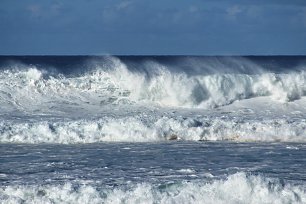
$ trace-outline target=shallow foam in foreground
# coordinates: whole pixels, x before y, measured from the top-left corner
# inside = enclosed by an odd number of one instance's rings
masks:
[[[283,184],[276,180],[265,178],[261,176],[250,176],[243,173],[236,173],[223,180],[215,180],[211,182],[199,181],[186,182],[161,185],[155,185],[147,183],[135,184],[130,184],[124,187],[116,187],[112,189],[101,186],[96,186],[88,184],[76,184],[68,183],[61,185],[31,186],[9,186],[0,188],[0,198],[2,202],[9,203],[134,203],[206,203],[225,203],[229,204],[234,203],[246,203],[250,204],[265,203],[277,203],[281,204],[290,203],[306,203],[306,191],[305,186],[297,186],[289,184]]]

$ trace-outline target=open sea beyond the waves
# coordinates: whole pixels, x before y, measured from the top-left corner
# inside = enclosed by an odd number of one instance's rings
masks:
[[[306,56],[243,56],[239,57],[203,56],[0,56],[0,203],[183,203],[306,203]]]

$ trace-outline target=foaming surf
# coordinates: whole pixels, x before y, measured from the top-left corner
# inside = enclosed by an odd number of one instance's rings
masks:
[[[0,203],[306,203],[306,163],[304,157],[306,150],[306,58],[302,56],[236,57],[155,56],[0,56],[0,160],[5,165],[0,165]]]
[[[60,185],[30,186],[10,186],[0,188],[0,197],[2,201],[9,203],[101,203],[254,203],[279,203],[283,204],[288,203],[302,203],[306,202],[306,197],[305,186],[284,184],[275,179],[271,179],[260,176],[252,176],[241,172],[229,176],[225,179],[221,180],[207,181],[198,181],[174,183],[156,185],[148,183],[130,184],[126,186],[109,189],[105,186],[97,186],[80,182],[78,183],[67,183]]]
[[[193,141],[198,140],[221,141],[219,140],[306,142],[305,123],[306,110],[304,106],[306,91],[306,75],[304,58],[298,60],[289,58],[284,60],[280,57],[281,64],[273,58],[211,57],[158,57],[116,57],[109,56],[100,58],[96,57],[74,58],[55,57],[19,58],[2,62],[0,73],[0,108],[2,119],[0,126],[1,135],[0,141],[6,143],[63,143],[67,144],[82,143],[129,141],[134,142],[163,141],[171,139]]]
[[[48,121],[25,122],[21,123],[11,122],[0,122],[1,143],[32,143],[36,144],[43,143],[73,144],[82,143],[111,142],[161,142],[169,140],[196,141],[229,141],[252,142],[306,142],[306,120],[304,119],[295,121],[283,119],[279,119],[258,121],[244,121],[219,118],[183,118],[179,117],[175,118],[163,117],[151,118],[137,117],[123,117],[117,118],[105,117],[95,120],[79,120],[54,122]]]

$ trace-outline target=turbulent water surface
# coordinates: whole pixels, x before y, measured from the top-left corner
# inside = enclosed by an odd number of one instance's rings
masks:
[[[207,57],[185,56],[180,57],[164,56],[103,56],[36,56],[1,56],[0,64],[0,201],[6,203],[161,203],[306,203],[306,142],[306,57],[299,56],[261,57]]]

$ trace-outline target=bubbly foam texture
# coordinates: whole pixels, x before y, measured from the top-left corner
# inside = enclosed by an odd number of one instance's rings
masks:
[[[34,67],[16,70],[5,70],[0,73],[0,104],[11,104],[18,109],[31,111],[41,105],[40,109],[47,109],[46,104],[59,104],[82,105],[90,104],[94,105],[131,103],[135,104],[154,104],[171,107],[200,108],[208,109],[228,105],[238,100],[242,100],[256,97],[265,96],[269,97],[273,100],[284,102],[293,101],[305,96],[306,92],[306,72],[302,71],[280,74],[260,72],[256,74],[222,73],[189,75],[183,72],[174,72],[162,65],[153,62],[149,63],[152,68],[149,73],[140,70],[132,71],[123,63],[118,58],[111,58],[112,62],[107,68],[99,66],[87,72],[81,76],[66,77],[62,75],[53,75],[45,71],[39,70]]]
[[[288,184],[284,185],[276,180],[266,178],[259,176],[249,176],[244,173],[237,173],[224,180],[217,180],[210,182],[198,181],[169,184],[160,186],[147,183],[137,184],[126,187],[119,187],[112,189],[98,188],[88,184],[83,184],[75,185],[68,183],[61,185],[31,186],[9,186],[0,188],[0,199],[6,203],[134,203],[225,203],[248,203],[252,204],[259,203],[306,203],[306,197],[305,186],[295,186]]]
[[[77,143],[112,142],[144,142],[174,140],[183,140],[196,141],[200,140],[217,141],[225,140],[242,141],[272,141],[295,142],[306,142],[306,120],[290,121],[283,119],[278,119],[258,121],[242,121],[228,120],[216,117],[212,119],[206,118],[177,118],[159,117],[148,120],[143,118],[129,117],[116,118],[104,117],[96,120],[78,120],[63,122],[47,122],[47,121],[27,123],[5,122],[0,122],[0,143],[54,143],[73,144]]]
[[[61,75],[51,70],[43,70],[32,67],[22,67],[3,69],[0,73],[0,112],[6,120],[0,121],[0,142],[11,143],[62,143],[66,144],[102,142],[107,141],[143,142],[171,140],[214,140],[306,142],[306,121],[302,119],[305,111],[300,100],[288,106],[279,104],[300,99],[306,95],[306,73],[302,68],[297,71],[277,74],[266,72],[255,66],[252,74],[241,71],[229,72],[203,72],[199,70],[192,74],[182,70],[177,71],[156,62],[147,62],[146,69],[132,69],[114,57],[110,57],[106,65],[91,63],[87,64],[90,68],[82,74]],[[246,107],[252,109],[253,113],[258,109],[262,112],[248,116],[248,120],[239,120],[223,119],[210,112],[201,111],[201,117],[191,115],[181,118],[190,108],[212,109],[217,108],[227,110],[228,105],[238,101],[245,102]],[[273,107],[272,113],[262,120],[263,112],[261,107],[268,101],[270,105],[275,105],[274,101],[281,102]],[[298,119],[293,121],[285,120],[280,113],[275,117],[277,111],[291,116],[294,111],[299,113]],[[236,118],[246,115],[238,108],[234,114]],[[51,118],[62,118],[57,122]],[[20,119],[13,118],[15,113]],[[154,111],[146,113],[146,109]],[[170,114],[175,109],[176,113]],[[265,100],[255,100],[264,98]]]

